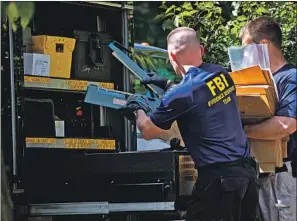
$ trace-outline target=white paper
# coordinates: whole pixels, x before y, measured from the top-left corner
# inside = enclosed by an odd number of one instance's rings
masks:
[[[49,70],[48,66],[48,62],[43,60],[35,60],[34,75],[38,76],[42,76],[47,77],[49,76],[48,71]]]
[[[65,136],[65,132],[64,127],[65,129],[64,125],[64,121],[58,120],[55,121],[56,137],[63,137]]]

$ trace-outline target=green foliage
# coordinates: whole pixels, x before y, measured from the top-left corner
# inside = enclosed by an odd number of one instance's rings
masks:
[[[4,18],[8,17],[10,23],[13,31],[16,31],[18,26],[18,22],[17,22],[20,18],[20,24],[23,29],[27,27],[34,14],[35,7],[35,3],[33,2],[22,1],[14,2],[6,1],[8,2],[2,2],[1,7],[1,12],[2,18]]]
[[[278,21],[281,25],[283,33],[283,51],[286,58],[296,65],[296,2],[219,2],[213,1],[211,2],[163,2],[160,8],[163,12],[154,19],[159,20],[160,18],[163,22],[162,28],[167,33],[176,27],[183,26],[187,26],[199,31],[202,44],[205,46],[205,55],[204,59],[206,62],[217,63],[225,66],[229,66],[229,59],[227,51],[227,48],[233,45],[241,45],[239,34],[243,26],[250,20],[263,15],[267,15],[272,17]]]
[[[131,57],[142,69],[149,73],[153,72],[170,80],[176,82],[174,81],[179,81],[180,79],[175,73],[169,61],[167,52],[162,51],[154,49],[142,49],[135,47],[137,48],[131,49],[132,53]],[[140,93],[142,94],[146,92],[145,86],[141,85],[139,81],[135,80],[134,83],[134,89],[136,93]]]

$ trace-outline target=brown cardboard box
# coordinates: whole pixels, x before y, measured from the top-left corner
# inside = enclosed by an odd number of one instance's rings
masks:
[[[249,85],[247,86],[254,85],[267,85],[269,84],[267,80],[267,75],[269,75],[269,73],[265,72],[265,75],[262,71],[259,66],[255,66],[251,67],[236,71],[230,73],[231,76],[233,80],[236,85]]]
[[[243,118],[250,118],[254,117],[269,118],[273,116],[275,112],[275,105],[277,102],[276,96],[274,94],[274,89],[272,86],[268,85],[250,85],[252,86],[246,85],[248,86],[242,85],[236,85],[236,93],[238,98],[239,108],[240,111]]]
[[[38,53],[45,54],[50,56],[50,77],[65,78],[70,78],[71,71],[72,53],[74,49],[75,45],[76,39],[57,36],[38,35],[40,36],[32,36],[33,47],[32,45],[33,52]]]
[[[259,161],[260,165],[260,171],[263,172],[273,172],[275,171],[275,167],[282,167],[283,163],[282,148],[282,143],[280,139],[278,140],[262,140],[248,139],[250,140],[251,150],[251,154]]]

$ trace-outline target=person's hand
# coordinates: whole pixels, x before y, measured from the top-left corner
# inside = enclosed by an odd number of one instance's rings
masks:
[[[138,110],[142,110],[146,113],[150,112],[152,110],[149,104],[149,103],[148,99],[144,96],[138,95],[132,95],[130,96],[129,96],[124,107],[120,108],[120,110],[125,117],[129,120],[133,120],[135,119],[135,115],[134,113]]]
[[[178,138],[172,138],[170,141],[170,146],[171,150],[183,150],[186,148],[180,145],[181,140]]]
[[[148,76],[150,76],[146,78],[142,80],[141,79],[141,84],[145,85],[150,84],[151,84],[155,85],[159,87],[165,91],[174,84],[172,82],[161,76],[155,73],[149,73]]]

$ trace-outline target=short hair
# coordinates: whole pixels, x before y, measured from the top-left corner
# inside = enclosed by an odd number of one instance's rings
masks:
[[[282,34],[280,26],[276,21],[271,18],[266,16],[262,16],[248,22],[243,28],[241,32],[241,36],[239,37],[243,37],[243,36],[246,32],[247,31],[250,36],[255,43],[259,43],[261,40],[266,39],[273,43],[278,49],[281,49],[282,41]]]
[[[194,30],[194,29],[187,27],[178,27],[170,32],[167,37],[167,45],[170,46],[168,45],[174,46],[170,49],[173,49],[178,50],[184,48],[186,45],[195,44],[193,43],[200,44],[199,33]]]
[[[244,25],[241,29],[239,34],[239,38],[242,38],[246,32],[248,23]]]

